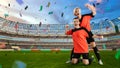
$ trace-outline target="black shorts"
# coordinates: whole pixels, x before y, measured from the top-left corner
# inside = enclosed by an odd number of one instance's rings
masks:
[[[73,53],[73,54],[72,58],[76,58],[79,59],[81,55],[83,58],[84,59],[89,59],[89,53]]]
[[[90,43],[95,41],[93,37],[92,39],[93,33],[91,31],[89,32],[90,36],[89,38],[86,38],[88,44],[90,44]]]

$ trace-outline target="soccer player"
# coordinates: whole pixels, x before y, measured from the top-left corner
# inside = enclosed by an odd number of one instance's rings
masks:
[[[73,43],[73,49],[74,47],[73,51],[72,62],[73,64],[77,64],[81,55],[82,55],[83,59],[82,60],[83,64],[87,65],[91,63],[91,61],[89,61],[89,54],[88,45],[86,39],[88,37],[89,37],[88,31],[85,29],[79,26],[80,22],[79,23],[79,18],[74,18],[74,29],[68,30],[68,26],[66,26],[66,29],[65,34],[68,35],[72,35]]]
[[[92,11],[93,12],[88,14],[82,15],[81,14],[81,9],[79,8],[75,8],[73,12],[75,16],[79,18],[80,26],[85,28],[90,32],[88,33],[92,36],[88,38],[86,38],[89,45],[90,44],[93,48],[94,52],[98,60],[98,63],[101,65],[103,65],[103,63],[100,56],[98,49],[96,46],[95,41],[94,39],[95,37],[98,38],[103,38],[103,36],[101,36],[93,35],[91,31],[90,22],[91,18],[92,18],[96,15],[96,11],[95,7],[89,4],[85,4],[85,5],[88,9]],[[72,51],[71,53],[71,59],[72,57]],[[93,37],[94,37],[94,38],[93,38]]]

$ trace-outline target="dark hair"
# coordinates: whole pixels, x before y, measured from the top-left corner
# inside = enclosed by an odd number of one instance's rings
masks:
[[[76,17],[72,20],[76,19],[80,19],[77,17]]]

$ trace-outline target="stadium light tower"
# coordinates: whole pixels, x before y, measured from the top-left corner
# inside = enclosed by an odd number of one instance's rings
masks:
[[[110,20],[108,19],[104,19],[106,20],[100,20],[100,30],[102,35],[103,33],[102,27],[104,23],[108,23],[109,24],[114,28],[115,28],[115,24]]]
[[[115,28],[115,24],[110,20],[108,19],[106,19],[104,20],[111,24],[112,27]]]

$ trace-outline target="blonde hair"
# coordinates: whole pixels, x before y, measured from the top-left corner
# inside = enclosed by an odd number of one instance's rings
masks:
[[[77,8],[74,8],[73,13],[77,12],[75,11],[78,10],[81,14],[81,9],[79,7],[75,7]]]

